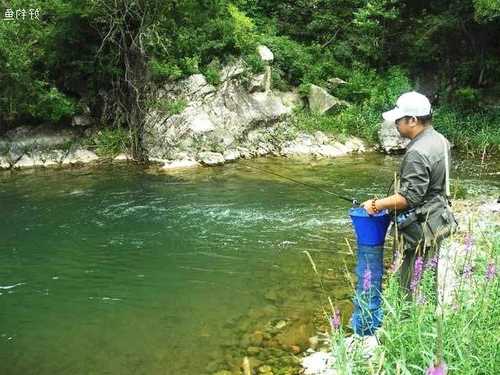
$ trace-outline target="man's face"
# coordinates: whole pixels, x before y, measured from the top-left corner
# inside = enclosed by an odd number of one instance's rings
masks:
[[[403,137],[409,138],[410,133],[411,129],[413,126],[413,122],[414,118],[412,117],[405,117],[398,119],[395,121],[396,127],[400,135]]]

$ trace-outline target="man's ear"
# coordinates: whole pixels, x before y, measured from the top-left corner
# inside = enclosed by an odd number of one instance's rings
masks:
[[[416,117],[415,116],[411,116],[408,120],[408,125],[413,128],[414,127],[418,125],[418,121]]]

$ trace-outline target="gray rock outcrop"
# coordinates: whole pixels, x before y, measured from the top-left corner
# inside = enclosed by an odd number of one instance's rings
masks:
[[[81,133],[74,129],[58,129],[54,126],[39,126],[35,127],[25,126],[21,126],[7,132],[0,140],[0,168],[4,169],[13,168],[29,168],[42,166],[45,167],[50,166],[67,165],[81,163],[88,163],[98,159],[97,155],[91,151],[80,148],[77,141]]]
[[[391,153],[400,151],[405,150],[410,140],[401,136],[397,130],[395,125],[387,122],[383,122],[379,130],[378,135],[381,149],[387,153]]]
[[[277,142],[270,144],[277,128],[284,128],[284,123],[295,107],[302,104],[300,97],[296,92],[281,93],[270,90],[270,71],[250,78],[250,85],[245,84],[248,80],[248,70],[243,61],[239,60],[223,68],[220,76],[222,81],[218,87],[211,85],[202,74],[193,75],[181,81],[165,85],[158,93],[158,100],[174,102],[180,100],[187,104],[179,113],[172,114],[156,109],[149,110],[146,121],[144,143],[151,160],[182,160],[181,155],[185,158],[193,158],[207,165],[206,161],[199,159],[199,155],[209,152],[220,153],[223,160],[234,160],[236,154],[222,156],[226,151],[244,148],[252,155],[263,155],[277,151]],[[266,66],[273,60],[272,52],[264,46],[259,46],[259,53]],[[238,150],[239,158],[247,153]]]
[[[348,103],[335,97],[331,95],[324,89],[311,83],[308,99],[309,101],[309,106],[312,112],[318,113],[322,114],[336,107],[341,106],[348,105]]]

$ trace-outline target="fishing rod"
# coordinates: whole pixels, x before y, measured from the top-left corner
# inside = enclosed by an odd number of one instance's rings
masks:
[[[280,174],[263,169],[255,167],[256,166],[251,166],[245,163],[241,163],[248,168],[253,169],[279,177],[293,182],[313,189],[317,190],[344,200],[349,202],[355,207],[359,206],[359,203],[357,199],[344,196],[330,191],[322,188],[318,186],[305,183]]]

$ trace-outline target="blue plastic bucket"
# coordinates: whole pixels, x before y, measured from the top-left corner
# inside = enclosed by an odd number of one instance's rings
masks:
[[[378,246],[383,244],[384,242],[388,227],[390,223],[390,216],[386,210],[373,215],[368,215],[367,211],[362,207],[349,209],[349,214],[351,218],[355,231],[358,245],[367,246]]]

